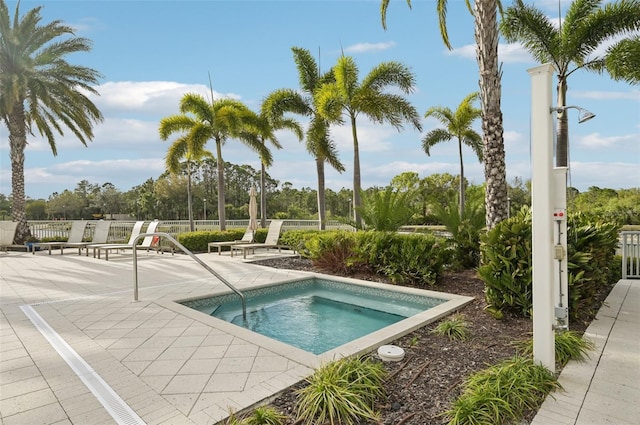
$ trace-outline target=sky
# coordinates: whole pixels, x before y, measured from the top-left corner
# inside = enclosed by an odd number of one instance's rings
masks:
[[[423,132],[419,132],[407,124],[402,131],[358,118],[362,187],[385,186],[400,172],[417,172],[421,178],[436,173],[459,174],[459,157],[455,140],[434,146],[427,157],[420,142],[429,130],[443,126],[438,120],[423,117],[428,108],[439,105],[455,110],[464,97],[479,89],[472,19],[462,0],[448,0],[448,26],[452,50],[445,49],[440,36],[434,0],[413,0],[411,10],[404,0],[391,0],[387,14],[387,30],[382,29],[379,0],[233,0],[165,1],[21,0],[20,14],[40,5],[43,25],[57,19],[74,28],[76,35],[92,40],[92,51],[73,55],[68,61],[98,70],[102,75],[94,102],[104,115],[104,121],[94,127],[95,138],[85,146],[67,130],[64,136],[56,136],[58,155],[54,157],[47,141],[36,133],[29,137],[25,155],[25,190],[27,197],[47,199],[52,193],[75,189],[81,179],[93,184],[111,183],[124,192],[165,172],[164,157],[173,138],[163,142],[157,133],[160,119],[177,113],[181,97],[190,91],[210,97],[209,75],[215,97],[239,99],[256,112],[269,92],[282,88],[299,89],[298,76],[291,50],[292,46],[308,49],[317,59],[323,72],[331,68],[342,53],[353,57],[359,68],[360,81],[380,62],[397,61],[407,65],[416,76],[415,92],[407,96],[422,118]],[[596,114],[596,118],[578,125],[578,110],[569,110],[570,154],[569,184],[582,192],[593,186],[616,189],[640,187],[640,87],[613,81],[607,76],[579,70],[569,77],[568,105],[577,105]],[[526,70],[538,65],[519,44],[509,44],[500,39],[499,58],[502,68],[502,105],[508,182],[531,178],[531,78]],[[317,188],[314,160],[291,132],[278,132],[278,139],[284,149],[273,151],[273,165],[266,171],[281,183],[289,182],[296,188]],[[326,166],[326,187],[335,190],[352,187],[353,147],[350,125],[334,126],[331,131],[346,169],[342,174]],[[258,156],[237,140],[229,139],[222,149],[224,161],[260,168]],[[0,123],[0,194],[11,195],[11,177],[7,129]],[[463,149],[465,175],[474,185],[483,183],[483,168],[470,149]],[[558,1],[533,2],[552,19],[558,20]],[[17,2],[7,1],[12,20]],[[480,120],[473,127],[481,134]],[[208,143],[207,148],[215,152],[214,142]],[[561,0],[562,11],[570,3]],[[304,126],[308,121],[295,116]],[[555,79],[552,90],[555,103]]]

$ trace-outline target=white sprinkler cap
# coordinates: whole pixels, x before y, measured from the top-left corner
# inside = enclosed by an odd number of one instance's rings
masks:
[[[397,346],[393,345],[384,345],[379,347],[377,352],[379,357],[384,361],[388,361],[395,362],[401,361],[404,357],[405,353],[403,349]]]

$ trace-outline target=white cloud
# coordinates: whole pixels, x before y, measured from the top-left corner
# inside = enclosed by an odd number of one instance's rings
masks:
[[[571,96],[577,98],[589,99],[602,100],[629,100],[636,101],[640,102],[640,90],[636,89],[631,89],[628,91],[571,91]]]
[[[359,43],[349,46],[345,49],[345,53],[363,53],[380,51],[387,50],[396,46],[396,43],[392,41],[387,42],[375,43]]]
[[[623,189],[636,187],[640,187],[640,170],[638,164],[617,162],[606,163],[602,162],[572,162],[570,170],[570,185],[584,191],[593,186],[616,189]],[[622,180],[620,176],[626,176]]]
[[[604,137],[596,132],[579,138],[578,143],[582,146],[590,149],[607,148],[634,143],[637,145],[640,139],[640,135],[636,134],[619,136],[614,136]]]
[[[498,47],[498,61],[506,63],[531,63],[536,61],[533,58],[520,43],[500,43]],[[476,60],[476,44],[469,44],[455,48],[450,51],[446,50],[446,54],[450,56],[457,56],[465,59]]]
[[[211,98],[211,91],[209,87],[199,84],[185,84],[167,81],[153,81],[143,82],[123,81],[121,82],[107,82],[95,88],[101,96],[90,95],[93,101],[105,115],[112,113],[123,114],[139,113],[147,115],[165,115],[177,113],[180,100],[185,93],[198,93],[207,99]],[[214,91],[212,96],[217,99],[225,97],[239,99],[238,95],[230,93],[224,94]]]

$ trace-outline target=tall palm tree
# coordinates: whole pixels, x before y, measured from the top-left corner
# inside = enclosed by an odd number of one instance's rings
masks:
[[[404,65],[397,62],[383,62],[375,67],[359,82],[358,68],[352,57],[342,55],[334,68],[335,82],[322,85],[316,94],[316,104],[321,115],[332,121],[342,122],[342,116],[346,116],[350,122],[352,132],[354,151],[353,200],[354,220],[357,228],[362,228],[362,221],[360,216],[361,198],[361,178],[359,152],[359,144],[356,123],[357,117],[362,114],[366,116],[376,123],[388,122],[398,130],[402,129],[403,122],[407,121],[417,129],[421,130],[420,117],[415,108],[402,95],[384,92],[389,87],[395,87],[405,94],[413,92],[415,81],[415,75]]]
[[[276,116],[266,113],[265,106],[266,99],[262,104],[262,109],[260,114],[253,114],[248,124],[245,137],[256,137],[258,142],[264,146],[268,142],[278,149],[282,148],[275,134],[276,131],[286,129],[293,131],[298,139],[302,141],[303,135],[303,131],[299,123],[292,119],[281,116]],[[261,155],[260,194],[261,220],[261,227],[266,228],[266,168],[272,165],[272,159]]]
[[[208,140],[214,140],[216,145],[216,152],[218,180],[218,211],[220,230],[226,230],[225,213],[224,168],[224,161],[222,155],[222,147],[229,138],[236,138],[266,159],[271,160],[271,154],[267,148],[254,137],[247,137],[245,126],[253,113],[245,104],[239,101],[230,99],[220,99],[209,102],[201,95],[187,92],[182,98],[180,104],[180,114],[163,118],[160,122],[159,131],[162,140],[167,140],[170,135],[177,132],[183,133],[189,142],[189,149],[193,152],[202,152]]]
[[[438,143],[448,141],[455,138],[458,142],[458,147],[460,166],[459,197],[459,207],[460,217],[464,215],[465,194],[464,169],[462,151],[462,145],[464,144],[472,148],[479,160],[482,161],[482,138],[472,127],[473,122],[481,116],[481,111],[473,106],[473,102],[479,97],[477,92],[465,97],[454,113],[450,108],[440,106],[429,108],[425,114],[425,117],[434,117],[447,127],[445,128],[437,128],[426,134],[422,141],[422,146],[426,154],[430,156],[430,149]]]
[[[558,74],[557,93],[557,108],[566,107],[567,80],[572,73],[580,69],[602,73],[606,71],[615,79],[621,79],[633,82],[633,75],[640,73],[640,55],[628,54],[634,45],[637,52],[640,48],[640,42],[637,35],[623,38],[605,50],[603,55],[597,54],[604,42],[640,29],[640,0],[622,0],[602,6],[603,0],[576,0],[572,2],[561,25],[557,26],[540,10],[519,0],[515,0],[513,5],[506,10],[500,28],[507,41],[520,41],[539,63],[552,62]],[[565,168],[568,164],[568,116],[560,108],[557,117],[558,122],[557,131],[556,166]]]
[[[193,216],[192,193],[192,167],[194,162],[206,157],[213,158],[212,153],[204,149],[202,145],[194,144],[188,137],[183,135],[174,141],[174,142],[169,148],[165,160],[166,167],[169,172],[176,175],[182,171],[183,165],[180,161],[184,158],[186,163],[187,181],[187,194],[188,216],[190,227],[190,231],[195,231]]]
[[[499,0],[476,0],[472,6],[469,0],[465,0],[465,4],[474,16],[476,55],[480,75],[479,79],[480,97],[482,116],[485,187],[485,203],[486,207],[485,220],[489,230],[501,221],[507,218],[507,189],[505,155],[503,135],[503,119],[500,105],[501,99],[501,75],[498,63],[498,34],[497,11],[499,4]],[[444,43],[448,49],[452,49],[448,35],[446,20],[447,12],[447,0],[437,0],[436,5],[439,21],[440,32]],[[381,9],[382,25],[386,29],[386,13],[389,0],[381,0]],[[411,7],[411,0],[407,0],[409,7]]]
[[[5,0],[0,0],[0,119],[8,127],[12,176],[12,218],[19,223],[16,235],[16,242],[22,242],[30,233],[26,219],[24,177],[25,148],[27,144],[27,134],[32,134],[34,127],[47,139],[53,154],[57,155],[55,133],[63,135],[63,126],[68,128],[85,146],[93,137],[93,124],[102,121],[102,114],[86,94],[98,94],[94,87],[101,76],[97,71],[90,68],[70,64],[65,58],[71,54],[91,51],[91,43],[88,39],[74,36],[60,40],[61,36],[73,35],[73,29],[57,20],[41,26],[40,7],[34,8],[20,18],[19,1],[16,7],[12,24]]]
[[[322,74],[315,60],[308,50],[293,46],[292,50],[298,73],[301,92],[290,89],[282,89],[276,90],[269,94],[262,104],[262,113],[276,119],[283,116],[287,112],[309,117],[310,122],[306,132],[306,149],[315,159],[318,184],[317,197],[319,229],[324,230],[326,226],[325,183],[325,163],[327,163],[339,172],[345,171],[344,165],[340,162],[334,141],[330,139],[329,122],[319,114],[315,99],[314,94],[323,84],[334,81],[334,75],[332,70]]]

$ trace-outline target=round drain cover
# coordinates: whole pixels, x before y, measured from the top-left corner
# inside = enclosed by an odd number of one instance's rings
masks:
[[[378,352],[378,356],[384,361],[391,361],[395,362],[400,361],[404,358],[405,354],[404,350],[398,346],[392,345],[384,345],[379,347]]]

